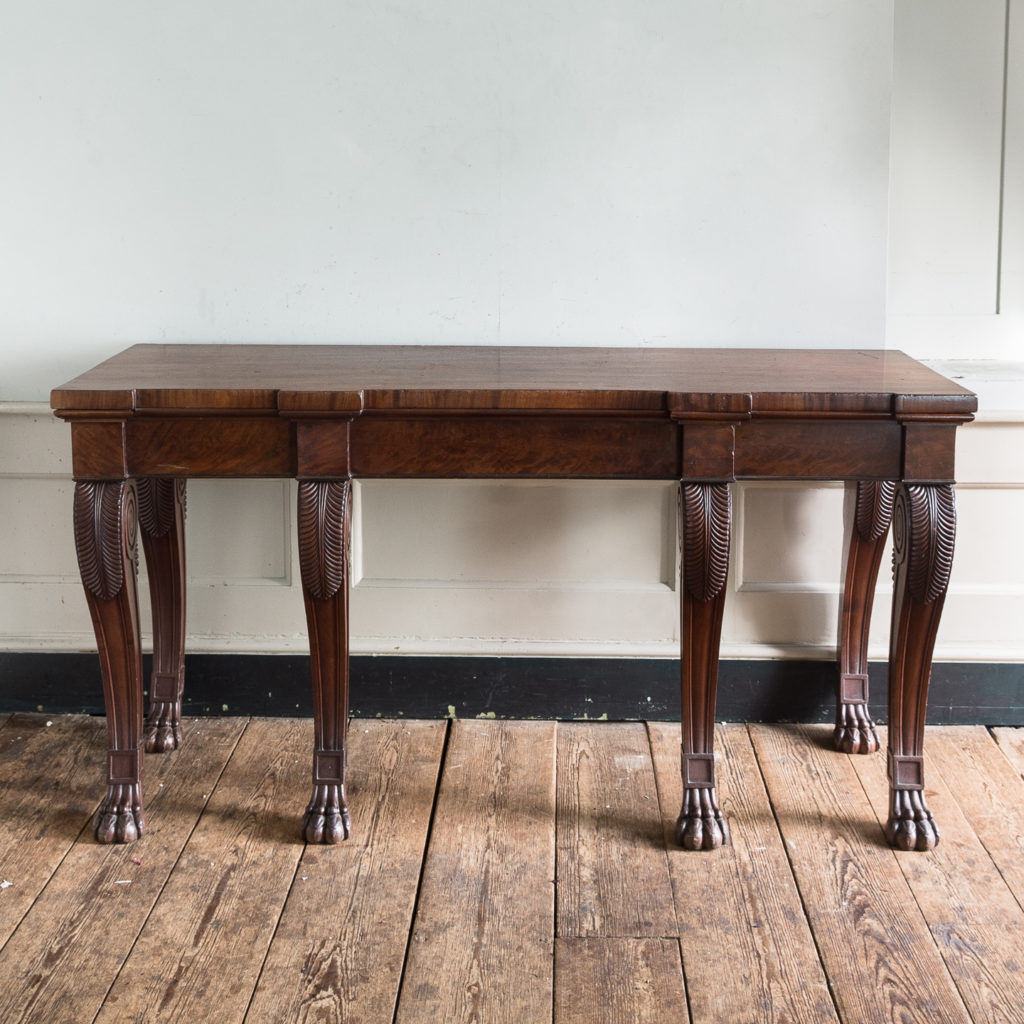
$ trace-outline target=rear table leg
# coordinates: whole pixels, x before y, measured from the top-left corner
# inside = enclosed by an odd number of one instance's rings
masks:
[[[154,645],[153,670],[150,683],[150,707],[144,723],[145,749],[150,752],[162,752],[179,748],[181,741],[181,711],[184,677],[185,616],[185,479],[143,478],[138,481],[139,519],[149,578],[150,595],[153,613]]]
[[[684,800],[676,828],[676,840],[687,849],[714,849],[729,841],[728,829],[716,798],[713,744],[720,639],[728,573],[731,526],[731,493],[729,484],[683,482],[680,505],[683,576],[681,615],[682,765]]]
[[[349,836],[350,820],[345,798],[346,738],[348,719],[348,554],[350,534],[350,484],[348,480],[304,480],[299,482],[298,507],[299,552],[310,643],[314,709],[313,793],[303,821],[303,833],[308,843],[336,844]]]
[[[862,481],[855,485],[847,484],[845,516],[848,541],[840,615],[836,722],[833,737],[836,748],[848,754],[869,754],[878,749],[879,743],[875,725],[868,711],[868,644],[871,613],[879,568],[892,516],[895,484],[887,481]]]

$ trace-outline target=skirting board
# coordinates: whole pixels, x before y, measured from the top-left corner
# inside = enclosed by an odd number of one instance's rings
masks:
[[[478,717],[584,720],[679,720],[679,662],[671,659],[631,659],[391,656],[356,656],[351,659],[351,708],[354,717],[404,717],[409,718]],[[184,713],[190,715],[312,716],[308,656],[195,654],[187,656]],[[791,660],[725,660],[720,663],[717,720],[825,722],[833,720],[835,667],[831,662]],[[104,713],[98,659],[94,654],[46,653],[1,653],[0,658],[0,712]],[[1024,664],[971,663],[935,663],[929,695],[928,723],[1024,726]],[[871,711],[878,722],[886,722],[887,666],[880,662],[870,667]]]

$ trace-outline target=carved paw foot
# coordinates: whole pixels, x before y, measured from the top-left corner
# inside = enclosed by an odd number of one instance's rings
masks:
[[[874,722],[871,718],[866,705],[862,703],[841,703],[838,709],[838,717],[834,731],[833,738],[836,749],[847,754],[871,754],[879,748],[879,741]]]
[[[921,790],[904,790],[895,792],[893,796],[893,807],[885,828],[885,833],[889,843],[898,849],[923,851],[934,849],[939,841],[939,832],[931,812],[927,807]]]
[[[684,791],[684,801],[682,810],[676,825],[676,841],[687,850],[708,850],[718,848],[729,841],[728,828],[716,800],[714,788],[689,788]]]
[[[303,819],[303,834],[307,843],[333,845],[341,842],[350,836],[350,818],[344,794],[344,787],[338,784],[321,784],[314,786],[312,798]]]
[[[181,714],[180,703],[158,701],[153,702],[145,720],[144,733],[144,749],[150,753],[163,753],[178,749],[182,741]]]
[[[118,784],[109,786],[107,794],[96,815],[94,825],[94,836],[99,843],[131,843],[145,833],[145,818],[141,798],[141,790],[139,784]]]

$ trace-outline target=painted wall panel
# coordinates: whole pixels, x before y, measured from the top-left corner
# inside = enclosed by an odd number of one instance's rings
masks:
[[[496,482],[368,481],[357,487],[354,546],[359,569],[351,600],[352,648],[357,652],[585,654],[672,657],[678,652],[678,568],[675,488],[662,483]],[[842,549],[842,485],[746,483],[735,485],[734,546],[722,646],[724,657],[830,657],[834,648]],[[191,651],[304,651],[308,649],[294,524],[295,484],[276,481],[200,481],[190,484],[188,626]],[[0,406],[0,453],[20,445],[21,453],[0,477],[0,513],[7,525],[0,551],[0,650],[93,649],[94,643],[73,553],[69,467],[44,412],[5,415]],[[1024,660],[1024,642],[1016,625],[1024,619],[1024,549],[1004,542],[1007,527],[1024,517],[1023,420],[972,423],[961,430],[958,457],[960,521],[955,568],[937,650],[940,659]],[[889,554],[884,556],[873,620],[872,657],[886,656],[890,594]],[[143,599],[143,629],[149,631],[148,603]]]

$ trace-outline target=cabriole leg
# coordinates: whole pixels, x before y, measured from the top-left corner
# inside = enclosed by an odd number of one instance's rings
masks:
[[[868,648],[870,621],[878,573],[892,516],[895,483],[887,481],[862,481],[847,486],[844,515],[847,540],[839,628],[837,703],[834,743],[839,750],[849,754],[868,754],[878,749],[879,743],[875,726],[868,709]]]
[[[141,788],[142,669],[137,597],[137,495],[134,480],[121,480],[110,482],[77,482],[74,497],[74,531],[79,566],[97,640],[104,692],[108,734],[107,792],[95,817],[94,835],[99,842],[131,842],[144,833],[145,825]]]
[[[923,751],[926,705],[933,650],[952,565],[956,525],[955,495],[953,486],[908,484],[897,487],[893,520],[895,586],[889,668],[889,748],[890,812],[886,827],[887,839],[899,849],[932,849],[939,842],[939,832],[925,801]]]
[[[682,768],[684,800],[676,828],[676,840],[688,850],[714,849],[729,841],[728,829],[716,799],[713,745],[719,650],[729,562],[731,523],[731,493],[729,483],[682,483],[680,508],[683,578],[681,609]]]
[[[153,614],[154,648],[149,708],[144,727],[145,749],[150,752],[163,752],[179,748],[181,741],[181,710],[184,680],[185,614],[185,543],[184,532],[186,484],[184,479],[143,478],[138,481],[139,519],[149,579],[149,587]]]
[[[345,798],[346,738],[348,719],[348,553],[350,533],[350,484],[348,480],[305,480],[299,482],[298,503],[299,554],[310,642],[314,711],[313,792],[302,826],[306,842],[333,844],[349,837],[350,821]]]

